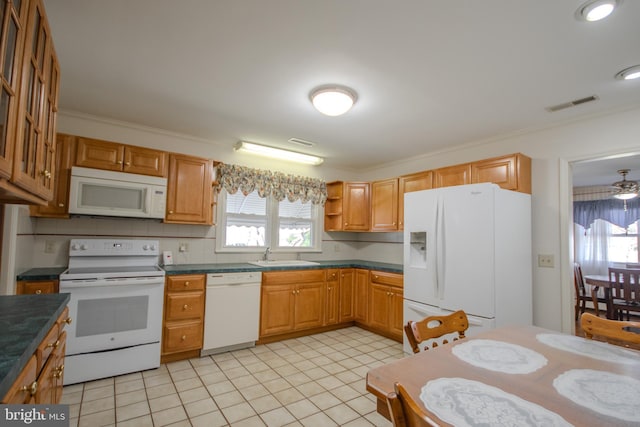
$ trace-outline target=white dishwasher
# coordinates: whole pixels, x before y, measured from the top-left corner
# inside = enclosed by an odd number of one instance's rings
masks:
[[[207,279],[205,318],[204,323],[204,341],[201,356],[254,346],[259,336],[260,295],[261,283],[261,272],[238,272],[234,273],[208,274]]]

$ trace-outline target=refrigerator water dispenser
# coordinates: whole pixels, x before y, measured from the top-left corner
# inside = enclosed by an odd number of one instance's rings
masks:
[[[427,264],[426,255],[426,231],[420,231],[416,232],[410,232],[410,238],[409,265],[413,267],[419,267],[426,268]]]

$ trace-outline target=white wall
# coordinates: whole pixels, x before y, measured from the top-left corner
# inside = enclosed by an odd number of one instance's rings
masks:
[[[374,180],[521,151],[532,158],[533,254],[552,254],[555,258],[555,268],[534,268],[533,286],[534,322],[538,326],[569,332],[572,327],[571,224],[570,220],[571,196],[570,162],[628,152],[640,152],[640,107],[532,132],[504,136],[410,159],[359,173],[331,169],[327,167],[294,167],[286,163],[250,161],[226,147],[217,146],[201,140],[121,123],[98,120],[78,115],[62,114],[59,120],[59,131],[69,133],[209,157],[221,161],[327,179],[358,180]],[[214,227],[155,224],[142,225],[137,222],[93,222],[84,224],[82,219],[59,220],[34,220],[33,234],[18,238],[20,249],[17,253],[16,270],[32,266],[55,265],[65,260],[65,244],[73,233],[86,233],[90,236],[126,232],[138,236],[152,235],[161,238],[163,248],[172,249],[178,263],[177,243],[184,239],[194,239],[186,263],[234,261],[229,255],[218,255],[213,252]],[[337,259],[354,258],[397,263],[402,263],[401,233],[323,233],[323,253],[305,256],[309,259]],[[43,254],[46,239],[55,239],[60,243],[54,254]],[[22,219],[24,225],[32,220]],[[30,254],[26,260],[21,254]]]

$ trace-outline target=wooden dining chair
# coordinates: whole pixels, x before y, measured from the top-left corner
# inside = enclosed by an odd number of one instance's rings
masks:
[[[581,266],[579,263],[574,263],[574,284],[576,300],[575,303],[575,321],[578,321],[579,315],[585,312],[587,303],[591,303],[596,314],[599,316],[599,303],[607,303],[606,299],[602,297],[597,297],[596,293],[592,291],[591,294],[587,293]]]
[[[588,313],[583,313],[581,317],[581,326],[587,338],[592,339],[596,336],[626,344],[640,344],[640,322],[615,320],[601,318]]]
[[[627,316],[627,320],[630,320],[630,312],[636,312],[640,313],[640,270],[636,269],[608,268],[610,297],[608,303],[612,305],[608,311],[614,314],[615,318],[619,320],[623,320],[623,315],[626,311]]]
[[[464,310],[459,310],[448,315],[440,316],[430,316],[418,321],[409,321],[404,327],[405,333],[414,353],[420,353],[420,344],[425,341],[442,337],[456,332],[458,336],[454,336],[453,341],[464,338],[465,332],[469,326],[468,319]],[[431,348],[438,347],[438,342],[434,340],[431,344]],[[448,339],[443,339],[442,344],[448,344]],[[430,347],[427,345],[423,348],[427,351]]]
[[[411,397],[403,386],[398,383],[394,383],[394,392],[387,394],[387,403],[392,423],[394,427],[428,427],[438,426],[434,422],[430,420],[420,405],[414,400]]]

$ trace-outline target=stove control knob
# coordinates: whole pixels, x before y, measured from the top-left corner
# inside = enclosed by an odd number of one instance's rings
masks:
[[[146,245],[143,245],[142,249],[146,251],[147,250],[149,249],[149,246],[145,244]]]
[[[88,248],[89,247],[85,244],[82,244],[80,248],[82,250],[87,250]]]
[[[153,252],[154,251],[156,250],[156,246],[155,245],[151,245],[150,248]]]
[[[77,244],[73,244],[71,247],[72,251],[73,249],[74,251],[79,249],[79,245]]]

